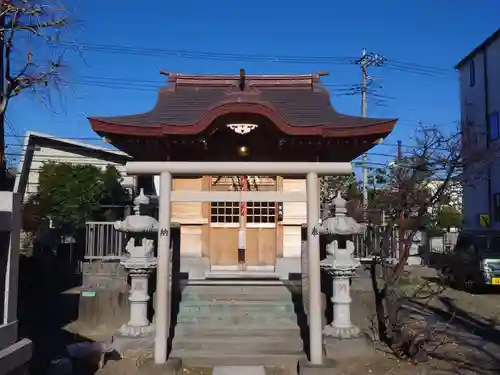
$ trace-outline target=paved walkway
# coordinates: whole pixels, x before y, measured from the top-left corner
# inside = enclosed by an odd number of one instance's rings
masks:
[[[262,366],[215,366],[212,375],[265,375],[265,368]]]

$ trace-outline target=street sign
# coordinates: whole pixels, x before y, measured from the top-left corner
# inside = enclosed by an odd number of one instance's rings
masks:
[[[489,227],[490,225],[490,218],[489,214],[481,214],[483,215],[479,215],[479,221],[481,226],[484,227]]]

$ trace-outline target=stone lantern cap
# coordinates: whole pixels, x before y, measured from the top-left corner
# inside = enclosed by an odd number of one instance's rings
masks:
[[[356,222],[352,217],[346,216],[347,208],[347,201],[342,197],[340,192],[337,192],[337,196],[333,199],[332,204],[335,210],[335,214],[333,217],[329,217],[324,220],[321,225],[320,234],[333,235],[349,235],[361,233],[365,231],[365,226]]]

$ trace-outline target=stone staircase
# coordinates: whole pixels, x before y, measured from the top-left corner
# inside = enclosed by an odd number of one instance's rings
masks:
[[[184,364],[204,366],[223,365],[229,366],[240,365],[294,366],[298,359],[305,356],[297,317],[291,291],[300,289],[287,286],[280,282],[234,281],[219,282],[215,281],[208,281],[200,285],[188,285],[183,288],[172,347],[171,356],[182,358]]]

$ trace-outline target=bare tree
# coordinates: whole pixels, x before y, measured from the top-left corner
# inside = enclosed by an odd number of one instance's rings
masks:
[[[388,345],[394,352],[421,359],[426,357],[424,346],[429,340],[429,327],[426,327],[426,333],[417,335],[409,334],[406,320],[407,316],[402,313],[402,305],[408,298],[397,285],[402,275],[409,256],[416,234],[425,224],[432,207],[444,196],[452,184],[464,183],[464,169],[487,163],[488,159],[483,152],[477,152],[466,149],[467,153],[463,154],[461,131],[447,132],[435,126],[429,127],[420,126],[416,133],[416,143],[409,154],[398,158],[397,162],[385,169],[380,169],[373,180],[377,182],[377,193],[371,205],[384,210],[386,222],[382,235],[382,245],[376,249],[371,267],[373,285],[375,294],[377,327],[380,339]],[[399,232],[396,242],[393,237],[394,232]],[[469,172],[466,178],[473,178]],[[428,292],[425,298],[429,298]]]
[[[4,75],[4,86],[3,95],[0,107],[0,113],[5,113],[9,100],[18,95],[24,90],[29,89],[36,90],[47,87],[51,82],[60,80],[59,71],[62,67],[62,54],[55,44],[59,41],[62,32],[70,23],[70,19],[65,8],[54,0],[3,0],[1,11],[3,22],[1,33],[5,56]]]
[[[29,90],[39,92],[50,87],[50,83],[60,83],[60,71],[63,65],[61,49],[55,45],[59,39],[62,31],[70,24],[70,18],[66,9],[56,0],[0,0],[0,40],[3,56],[0,63],[0,76],[3,86],[1,91],[0,106],[0,161],[3,165],[5,144],[4,135],[4,118],[10,100],[24,91]]]

